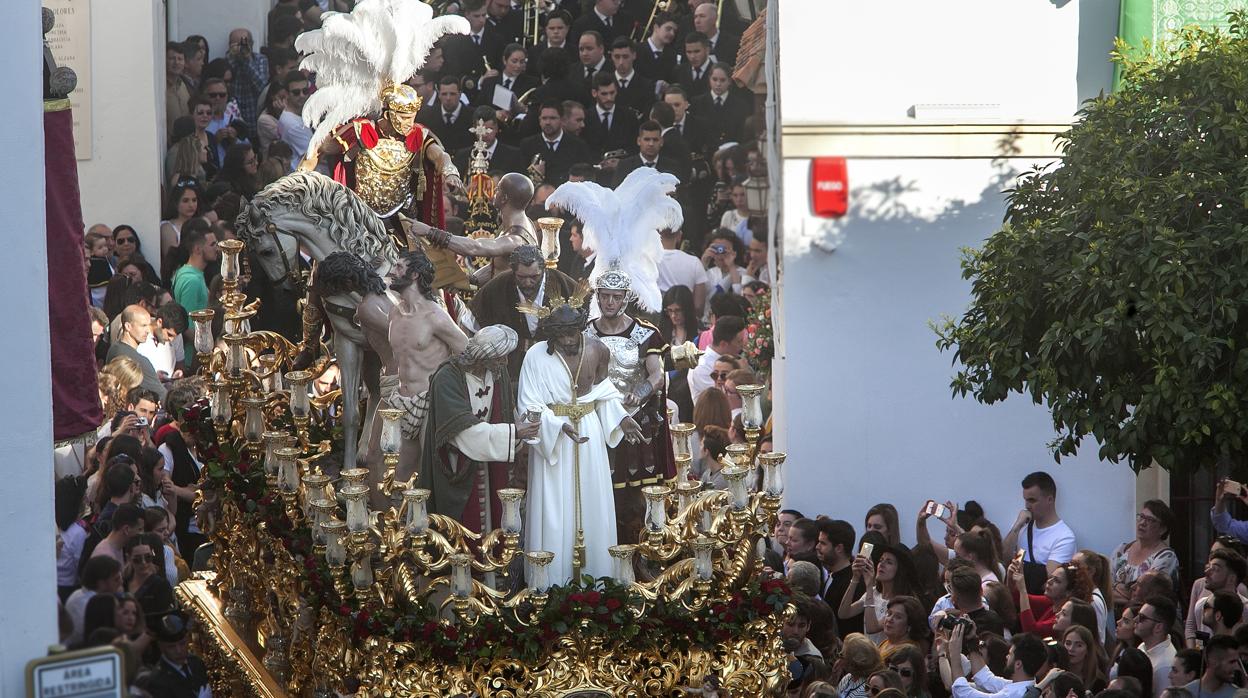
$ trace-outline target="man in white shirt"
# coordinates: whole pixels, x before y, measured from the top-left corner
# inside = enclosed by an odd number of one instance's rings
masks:
[[[698,399],[703,392],[716,384],[712,374],[717,359],[724,354],[739,355],[744,347],[746,332],[746,324],[743,318],[733,316],[717,317],[717,320],[712,334],[712,343],[705,351],[700,359],[699,364],[688,372],[687,380],[691,393],[692,402],[696,405]]]
[[[1060,564],[1069,562],[1077,551],[1075,534],[1060,518],[1056,511],[1057,485],[1048,472],[1038,471],[1026,476],[1021,483],[1025,507],[1003,541],[1003,550],[1022,550],[1024,563],[1045,564],[1050,575]],[[1041,593],[1040,589],[1030,589],[1031,593]]]
[[[313,132],[302,120],[302,110],[310,93],[310,83],[307,75],[300,70],[289,72],[283,81],[288,94],[285,110],[281,114],[278,121],[280,139],[290,145],[294,151],[291,163],[292,168],[296,168],[305,155]]]
[[[1042,639],[1030,633],[1021,633],[1013,636],[1005,665],[1012,674],[1009,679],[996,676],[989,671],[979,645],[967,652],[971,667],[973,684],[961,675],[962,648],[966,625],[958,625],[952,631],[939,660],[940,671],[942,679],[954,698],[1021,698],[1028,688],[1035,684],[1035,678],[1047,661],[1047,651]]]
[[[698,315],[702,314],[706,299],[707,285],[707,273],[699,258],[680,250],[679,246],[682,238],[681,230],[665,230],[660,232],[663,249],[663,254],[659,262],[658,283],[661,291],[665,293],[671,286],[684,285],[692,291],[695,309]]]
[[[1177,607],[1173,601],[1163,596],[1155,596],[1149,598],[1136,615],[1135,634],[1143,640],[1138,648],[1146,653],[1152,665],[1154,696],[1160,698],[1165,689],[1169,684],[1169,674],[1178,652],[1170,640],[1169,633],[1176,619]]]

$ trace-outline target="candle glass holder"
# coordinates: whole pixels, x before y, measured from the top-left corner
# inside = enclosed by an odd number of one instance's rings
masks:
[[[785,487],[784,478],[784,465],[787,455],[783,452],[760,453],[759,460],[763,470],[763,491],[768,495],[776,497],[783,495]]]
[[[696,429],[695,424],[682,422],[671,426],[670,429],[672,437],[673,453],[677,459],[684,457],[692,459],[691,437]]]
[[[635,582],[634,561],[637,546],[629,544],[620,544],[614,546],[610,546],[608,550],[612,558],[612,577],[621,584],[631,584]]]
[[[540,244],[546,267],[551,269],[556,268],[561,253],[559,234],[564,222],[564,218],[554,217],[543,217],[536,220],[541,235]]]
[[[525,553],[526,567],[526,578],[530,589],[539,594],[545,594],[550,587],[549,576],[549,567],[554,558],[554,553],[549,551],[530,551]]]
[[[369,526],[369,514],[367,502],[369,488],[365,485],[346,485],[340,491],[346,501],[346,526],[353,536],[366,533]]]
[[[215,346],[215,339],[213,335],[212,326],[215,311],[211,309],[204,309],[191,312],[189,316],[194,325],[194,348],[198,355],[205,357],[211,354]]]
[[[507,534],[519,535],[522,527],[521,512],[521,503],[525,494],[525,490],[517,488],[503,488],[498,491],[498,495],[501,501],[503,509],[500,524],[501,529]]]
[[[420,535],[425,533],[429,526],[429,519],[427,511],[427,503],[431,495],[430,489],[408,489],[403,492],[405,514],[404,523],[405,529],[409,535]]]

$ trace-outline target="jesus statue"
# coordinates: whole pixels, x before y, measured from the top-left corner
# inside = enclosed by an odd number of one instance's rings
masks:
[[[518,406],[525,418],[540,422],[537,443],[530,446],[526,550],[546,550],[555,553],[549,574],[551,583],[565,583],[585,573],[596,578],[610,575],[612,560],[608,549],[617,542],[614,500],[608,450],[625,438],[631,443],[641,439],[641,430],[623,406],[623,396],[608,378],[609,351],[601,342],[583,334],[588,319],[587,290],[566,299],[552,299],[551,306],[520,308],[539,315],[538,336],[543,339],[526,351],[520,374]]]

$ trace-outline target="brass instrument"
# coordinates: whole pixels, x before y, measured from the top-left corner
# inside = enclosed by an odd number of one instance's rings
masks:
[[[535,186],[539,185],[544,182],[544,175],[537,169],[537,165],[543,161],[542,155],[540,152],[535,155],[526,170],[528,175],[533,182]]]
[[[642,30],[640,34],[633,37],[634,41],[639,43],[644,41],[649,37],[655,18],[659,12],[666,12],[669,10],[672,0],[656,0],[649,17],[644,26],[638,25],[638,29]],[[721,8],[723,0],[719,0]]]

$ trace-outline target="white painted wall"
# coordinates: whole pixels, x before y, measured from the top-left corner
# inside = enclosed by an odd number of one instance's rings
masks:
[[[0,146],[10,173],[0,191],[0,230],[6,231],[6,253],[12,262],[0,276],[0,298],[28,300],[11,307],[11,321],[0,344],[0,395],[0,449],[6,464],[0,506],[0,520],[7,530],[0,540],[0,619],[0,696],[25,696],[25,663],[44,654],[47,646],[57,641],[52,468],[52,431],[47,280],[42,110],[40,8],[39,0],[8,0],[0,5],[0,93],[6,96],[0,107]]]
[[[925,0],[876,0],[870,3],[841,0],[784,0],[780,5],[780,65],[784,83],[782,109],[784,123],[879,122],[905,119],[908,108],[917,103],[1000,103],[1002,119],[1067,119],[1081,99],[1095,95],[1101,85],[1108,85],[1113,73],[1104,57],[1111,47],[1118,14],[1118,0],[960,0],[954,3]]]
[[[164,90],[165,27],[162,0],[134,0],[126,2],[92,1],[93,118],[94,158],[78,162],[84,224],[105,223],[113,227],[125,222],[138,230],[148,261],[159,270],[160,181],[165,149]]]
[[[903,539],[913,542],[914,516],[925,499],[978,500],[991,520],[1008,529],[1021,506],[1020,481],[1028,472],[1045,468],[1059,481],[1059,509],[1078,534],[1080,543],[1105,552],[1131,537],[1135,481],[1127,466],[1097,463],[1094,448],[1056,466],[1045,444],[1054,436],[1047,411],[1019,395],[991,407],[950,395],[951,356],[937,352],[929,321],[963,312],[969,300],[969,284],[960,278],[959,247],[979,245],[999,224],[1003,210],[1000,174],[987,160],[856,160],[850,162],[852,214],[842,221],[843,243],[830,254],[809,246],[810,237],[819,236],[817,220],[801,215],[808,207],[803,187],[785,187],[784,309],[787,379],[777,391],[785,413],[783,447],[791,464],[785,506],[847,519],[860,529],[865,510],[877,502],[893,502],[901,512]],[[808,160],[788,160],[785,169],[785,182],[803,182],[808,176]]]
[[[1031,470],[1047,469],[1059,483],[1059,510],[1077,533],[1080,545],[1107,552],[1132,536],[1135,497],[1134,476],[1126,466],[1097,463],[1094,449],[1056,465],[1046,445],[1055,436],[1047,410],[1018,395],[991,407],[950,395],[951,355],[938,353],[928,321],[962,313],[969,302],[969,283],[961,279],[959,248],[978,245],[999,226],[1004,209],[1003,190],[1014,174],[1035,164],[1025,160],[860,158],[849,160],[851,213],[835,223],[834,237],[809,215],[809,160],[789,157],[783,167],[782,355],[777,364],[776,411],[781,426],[776,445],[790,454],[786,506],[849,520],[861,532],[864,512],[876,502],[893,502],[900,511],[903,540],[914,542],[914,516],[925,499],[978,500],[991,520],[1007,530],[1021,507],[1020,479]],[[1001,121],[1070,121],[1080,99],[1108,86],[1111,73],[1105,54],[1112,41],[1118,3],[972,0],[956,3],[891,0],[869,3],[785,0],[780,9],[781,112],[784,125],[907,122],[905,111],[914,103],[990,102],[1002,104]],[[811,245],[838,236],[841,245],[831,254]],[[877,137],[881,154],[898,140]],[[800,47],[824,46],[817,57]],[[828,65],[839,67],[829,81]]]
[[[271,0],[213,0],[209,2],[202,0],[168,0],[169,37],[180,42],[195,34],[204,36],[209,42],[210,59],[225,56],[228,49],[228,33],[237,27],[251,30],[256,48],[264,44],[267,14],[274,4]]]

